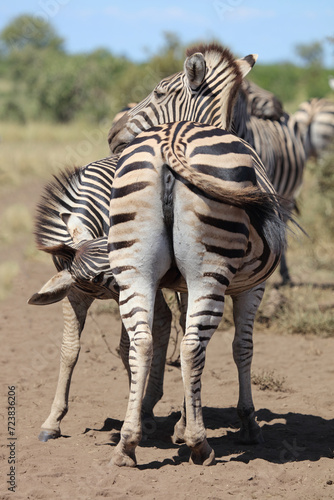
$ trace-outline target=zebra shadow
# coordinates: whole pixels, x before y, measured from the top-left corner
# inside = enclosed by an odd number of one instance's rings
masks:
[[[256,412],[257,420],[262,429],[264,443],[256,445],[246,445],[238,442],[238,433],[227,429],[225,436],[208,438],[210,445],[214,448],[216,456],[224,461],[238,461],[247,463],[259,458],[268,462],[282,464],[294,461],[317,461],[324,457],[329,458],[334,458],[334,419],[327,420],[315,415],[289,412],[285,413],[274,413],[267,409],[261,409]],[[204,414],[206,429],[216,429],[224,427],[218,422],[226,422],[226,418],[233,417],[227,424],[228,428],[238,427],[238,421],[235,409],[231,408],[226,409],[206,408]]]
[[[316,461],[322,458],[334,458],[334,419],[328,420],[318,416],[298,413],[274,413],[267,409],[261,409],[256,412],[258,422],[262,429],[264,439],[264,443],[256,445],[241,444],[238,440],[239,419],[235,408],[221,408],[203,407],[203,414],[205,425],[208,432],[208,442],[215,452],[217,462],[239,461],[247,464],[256,459],[261,459],[271,463],[285,463],[295,461]],[[189,460],[190,450],[186,445],[175,445],[171,439],[173,432],[174,426],[180,417],[180,412],[172,412],[169,416],[144,419],[143,424],[143,438],[139,447],[155,447],[163,449],[175,449],[176,454],[170,459],[166,459],[160,462],[156,461],[143,465],[138,465],[138,469],[158,469],[166,465],[178,465]],[[119,440],[122,421],[108,417],[100,429],[86,429],[85,433],[90,431],[110,433],[108,445],[115,446]],[[218,437],[210,437],[211,431],[222,435]]]

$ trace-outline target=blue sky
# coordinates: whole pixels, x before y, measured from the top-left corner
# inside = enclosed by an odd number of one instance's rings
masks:
[[[308,44],[315,41],[324,41],[327,36],[334,36],[334,0],[271,0],[170,0],[166,1],[138,0],[109,1],[105,0],[17,0],[10,2],[2,2],[0,9],[0,30],[17,15],[27,13],[47,19],[65,40],[67,52],[89,52],[97,48],[105,47],[117,55],[124,55],[136,61],[144,60],[148,54],[157,53],[163,44],[163,31],[175,32],[184,44],[190,44],[197,40],[210,41],[214,38],[230,48],[238,57],[253,53],[259,53],[259,62],[264,63],[284,61],[300,62],[294,49],[297,44]],[[334,68],[334,46],[325,42],[325,65]]]

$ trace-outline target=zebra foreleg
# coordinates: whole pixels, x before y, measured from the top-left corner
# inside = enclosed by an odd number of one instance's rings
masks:
[[[233,312],[235,327],[235,335],[233,343],[233,357],[238,369],[239,385],[239,398],[237,408],[238,414],[241,421],[241,427],[239,437],[241,442],[248,443],[258,443],[263,442],[262,431],[255,419],[255,411],[252,397],[251,380],[251,366],[253,354],[253,327],[255,316],[263,296],[265,286],[262,284],[248,291],[232,297],[233,301]]]
[[[61,433],[60,428],[60,424],[68,409],[68,402],[69,392],[72,374],[77,361],[80,349],[80,338],[84,325],[87,313],[90,306],[94,299],[77,291],[70,291],[67,297],[63,298],[63,306],[64,328],[61,349],[60,368],[56,392],[49,416],[42,425],[40,433],[38,437],[40,441],[46,442],[50,439],[54,439],[60,437]]]

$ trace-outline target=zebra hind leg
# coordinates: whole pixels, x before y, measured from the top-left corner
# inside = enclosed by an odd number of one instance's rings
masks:
[[[80,337],[85,321],[88,309],[93,301],[93,299],[77,291],[70,291],[67,297],[63,299],[63,305],[64,327],[61,349],[61,353],[60,368],[56,392],[49,416],[42,425],[38,439],[43,442],[60,437],[61,436],[60,425],[61,421],[68,411],[68,402],[71,379],[79,354],[80,348]]]
[[[201,403],[201,378],[204,367],[206,350],[207,345],[218,326],[223,315],[225,286],[218,282],[207,273],[205,286],[199,286],[198,280],[188,283],[189,296],[186,327],[186,331],[181,343],[181,366],[184,389],[186,427],[183,436],[185,442],[191,449],[190,463],[201,465],[211,465],[215,463],[215,453],[207,441]],[[183,434],[182,423],[183,413],[177,426],[175,436],[181,431]]]
[[[142,405],[142,425],[143,437],[147,437],[155,431],[156,427],[153,410],[156,405],[163,395],[163,385],[166,357],[171,328],[172,318],[172,314],[168,306],[161,290],[158,289],[155,302],[154,315],[152,330],[153,342],[153,355],[149,377]],[[129,353],[130,341],[124,325],[122,325],[122,333],[120,343],[120,355],[128,374],[129,384],[131,380],[131,374],[129,362]]]
[[[133,467],[137,464],[136,459],[135,450],[142,437],[141,416],[142,401],[145,387],[151,364],[153,353],[153,340],[151,331],[153,320],[153,316],[155,292],[146,287],[145,279],[143,284],[140,279],[136,282],[133,278],[133,287],[126,288],[120,292],[120,297],[119,301],[121,318],[130,338],[129,357],[129,365],[131,374],[129,395],[127,411],[121,431],[121,438],[114,451],[111,461],[111,465]],[[133,289],[136,289],[135,284],[141,293],[133,293]]]
[[[251,382],[251,365],[253,354],[253,327],[255,316],[263,296],[265,285],[261,284],[248,291],[232,297],[233,301],[233,313],[235,325],[235,335],[233,343],[233,357],[238,369],[239,385],[239,399],[237,409],[241,424],[239,439],[242,443],[254,444],[263,442],[262,431],[255,419],[255,411],[252,397]]]

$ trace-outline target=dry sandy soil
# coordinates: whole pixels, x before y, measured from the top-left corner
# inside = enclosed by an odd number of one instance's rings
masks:
[[[127,400],[127,378],[120,359],[116,354],[120,329],[119,318],[93,306],[84,330],[81,353],[72,381],[69,412],[62,422],[62,438],[44,443],[38,441],[39,429],[49,412],[55,389],[59,364],[59,349],[62,331],[61,304],[37,308],[26,304],[27,299],[55,272],[52,264],[22,259],[24,242],[10,248],[10,257],[20,262],[21,270],[10,296],[0,304],[2,342],[0,351],[1,371],[1,499],[82,499],[109,498],[113,499],[142,498],[146,500],[185,499],[217,500],[222,499],[334,499],[334,437],[333,354],[334,340],[307,336],[277,335],[264,329],[254,333],[255,351],[253,372],[274,371],[276,378],[284,379],[283,391],[261,390],[257,384],[253,388],[258,422],[262,426],[265,445],[246,446],[237,443],[236,436],[238,421],[235,408],[237,400],[237,376],[231,353],[232,330],[217,331],[208,348],[207,361],[203,378],[203,397],[204,415],[209,441],[216,453],[217,463],[212,467],[193,466],[188,463],[189,452],[186,446],[174,446],[170,439],[182,399],[181,371],[176,366],[166,366],[164,396],[156,408],[156,426],[137,449],[138,466],[134,469],[118,468],[109,464],[125,413]],[[16,386],[15,493],[8,491],[7,475],[10,471],[7,422],[7,400],[8,386]],[[32,212],[41,192],[41,185],[37,183],[22,192],[22,200]],[[1,207],[9,201],[11,192],[2,196]],[[0,259],[8,258],[8,247],[0,252]]]

